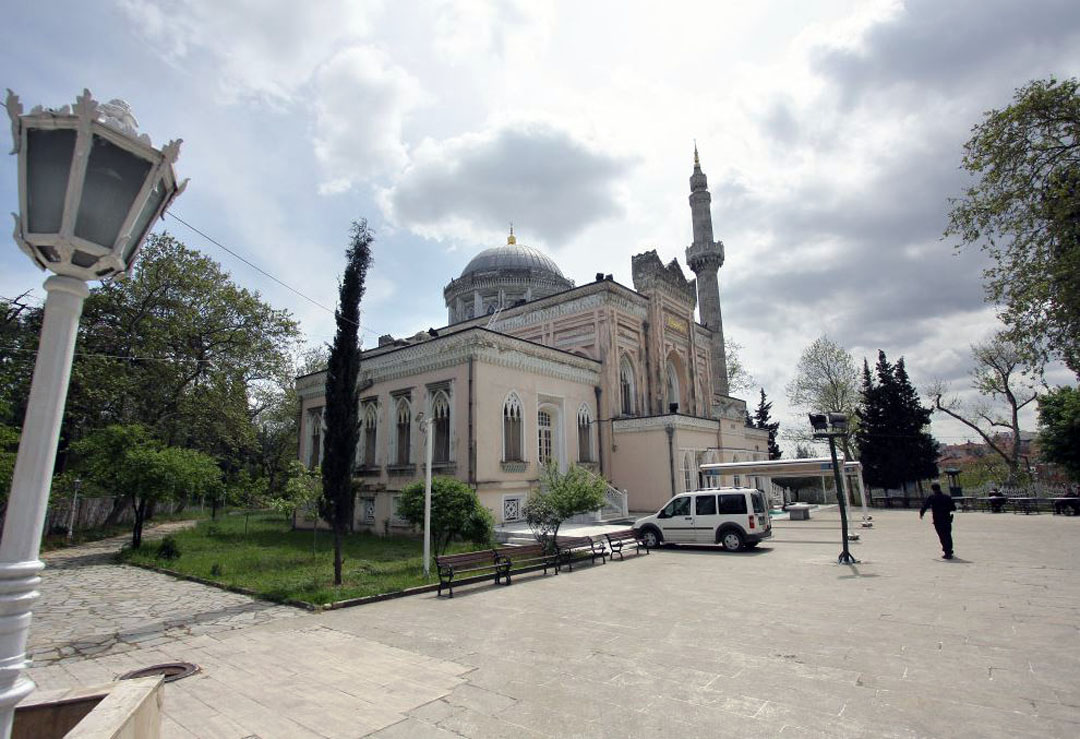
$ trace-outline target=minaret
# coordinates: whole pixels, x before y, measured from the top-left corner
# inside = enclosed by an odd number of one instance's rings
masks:
[[[724,246],[722,242],[714,241],[711,214],[711,196],[707,188],[707,178],[701,170],[697,148],[695,142],[694,153],[694,171],[690,179],[691,193],[689,198],[692,214],[693,242],[686,250],[687,263],[697,277],[698,307],[701,322],[712,331],[710,346],[714,394],[727,396],[729,392],[726,357],[719,292],[718,271],[724,261]]]

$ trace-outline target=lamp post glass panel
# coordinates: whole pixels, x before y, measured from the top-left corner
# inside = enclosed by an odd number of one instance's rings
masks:
[[[38,351],[12,482],[0,550],[0,732],[9,738],[15,705],[35,687],[22,671],[28,663],[25,657],[31,614],[43,566],[38,557],[79,320],[88,289],[86,281],[112,278],[129,270],[147,232],[187,182],[178,184],[173,169],[181,142],[176,139],[158,151],[147,136],[137,134],[137,123],[125,101],[96,102],[88,89],[71,105],[55,109],[36,107],[26,114],[18,97],[8,89],[6,101],[18,164],[19,206],[14,235],[17,245],[39,267],[52,273],[43,283],[47,292]]]
[[[841,519],[842,537],[842,550],[838,558],[838,564],[853,564],[858,561],[851,555],[848,545],[848,527],[846,501],[841,474],[836,451],[836,438],[846,436],[848,428],[847,415],[840,413],[817,414],[811,413],[809,419],[814,432],[813,439],[826,439],[829,444],[838,502]]]

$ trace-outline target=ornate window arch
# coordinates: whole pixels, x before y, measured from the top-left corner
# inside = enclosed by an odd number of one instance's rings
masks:
[[[520,398],[515,391],[511,391],[507,396],[503,405],[503,461],[510,462],[517,462],[524,461],[523,426],[523,407]]]
[[[620,413],[625,416],[634,415],[636,408],[636,388],[634,367],[628,356],[624,354],[620,361],[619,375],[620,403]]]
[[[696,477],[694,473],[695,465],[695,458],[693,452],[686,452],[684,456],[684,464],[683,468],[684,478],[684,492],[695,490],[694,481]]]
[[[445,390],[438,390],[432,398],[431,405],[432,426],[433,438],[432,459],[433,463],[448,463],[450,459],[450,406],[448,394]]]
[[[555,427],[552,413],[549,407],[538,409],[537,416],[538,449],[537,460],[538,464],[541,468],[556,459],[556,452]]]
[[[376,457],[377,445],[378,406],[375,402],[364,403],[362,422],[361,464],[365,466],[374,466],[378,463]]]
[[[395,409],[396,426],[394,464],[399,465],[406,465],[410,463],[411,457],[411,423],[412,419],[411,406],[408,398],[402,396],[397,402]]]
[[[592,450],[593,449],[592,438],[592,419],[590,410],[587,404],[583,403],[580,408],[577,415],[578,435],[578,459],[582,462],[590,462],[594,461]]]
[[[670,357],[669,357],[666,363],[666,410],[670,410],[673,404],[681,408],[679,375],[677,367]]]

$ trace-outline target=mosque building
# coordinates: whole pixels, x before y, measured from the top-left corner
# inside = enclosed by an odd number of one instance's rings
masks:
[[[608,501],[601,517],[615,519],[633,511],[655,511],[675,493],[702,487],[700,463],[768,459],[768,431],[746,426],[746,401],[729,396],[718,277],[725,246],[713,238],[710,192],[695,149],[690,198],[694,242],[686,249],[686,262],[697,278],[688,280],[676,259],[664,265],[654,250],[632,256],[632,289],[599,272],[594,281],[577,286],[541,251],[518,243],[512,231],[505,244],[480,251],[444,289],[449,325],[404,339],[382,336],[377,347],[362,353],[359,384],[361,431],[354,474],[358,484],[355,529],[387,533],[409,525],[396,516],[396,495],[407,485],[424,477],[424,437],[416,420],[421,413],[431,421],[433,474],[454,476],[472,486],[500,524],[521,520],[524,501],[539,485],[541,470],[551,461],[563,469],[573,462],[608,482]],[[308,465],[320,463],[325,372],[297,379],[302,404],[300,457]],[[726,477],[721,484],[754,486],[760,481]]]

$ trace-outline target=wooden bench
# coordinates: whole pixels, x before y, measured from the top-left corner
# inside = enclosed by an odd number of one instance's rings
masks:
[[[611,557],[613,560],[617,553],[620,559],[624,559],[623,549],[625,545],[630,544],[634,546],[636,553],[640,554],[643,548],[646,554],[649,554],[649,549],[639,540],[631,529],[627,529],[606,534]]]
[[[441,595],[444,585],[449,589],[449,597],[453,598],[453,587],[455,578],[465,577],[470,582],[479,581],[492,576],[496,585],[505,576],[506,584],[510,584],[509,570],[511,563],[499,559],[495,550],[487,549],[477,551],[437,556],[436,561],[439,578],[437,597]]]
[[[521,572],[526,570],[543,568],[545,576],[550,566],[558,574],[557,555],[549,553],[539,543],[521,546],[501,547],[494,550],[495,560],[506,567],[504,573],[507,585],[511,583],[511,571]]]
[[[606,564],[608,552],[603,539],[586,536],[577,537],[561,537],[556,541],[559,555],[559,566],[566,565],[571,572],[575,555],[580,554],[589,556],[593,565],[597,557],[601,557],[602,563]]]

